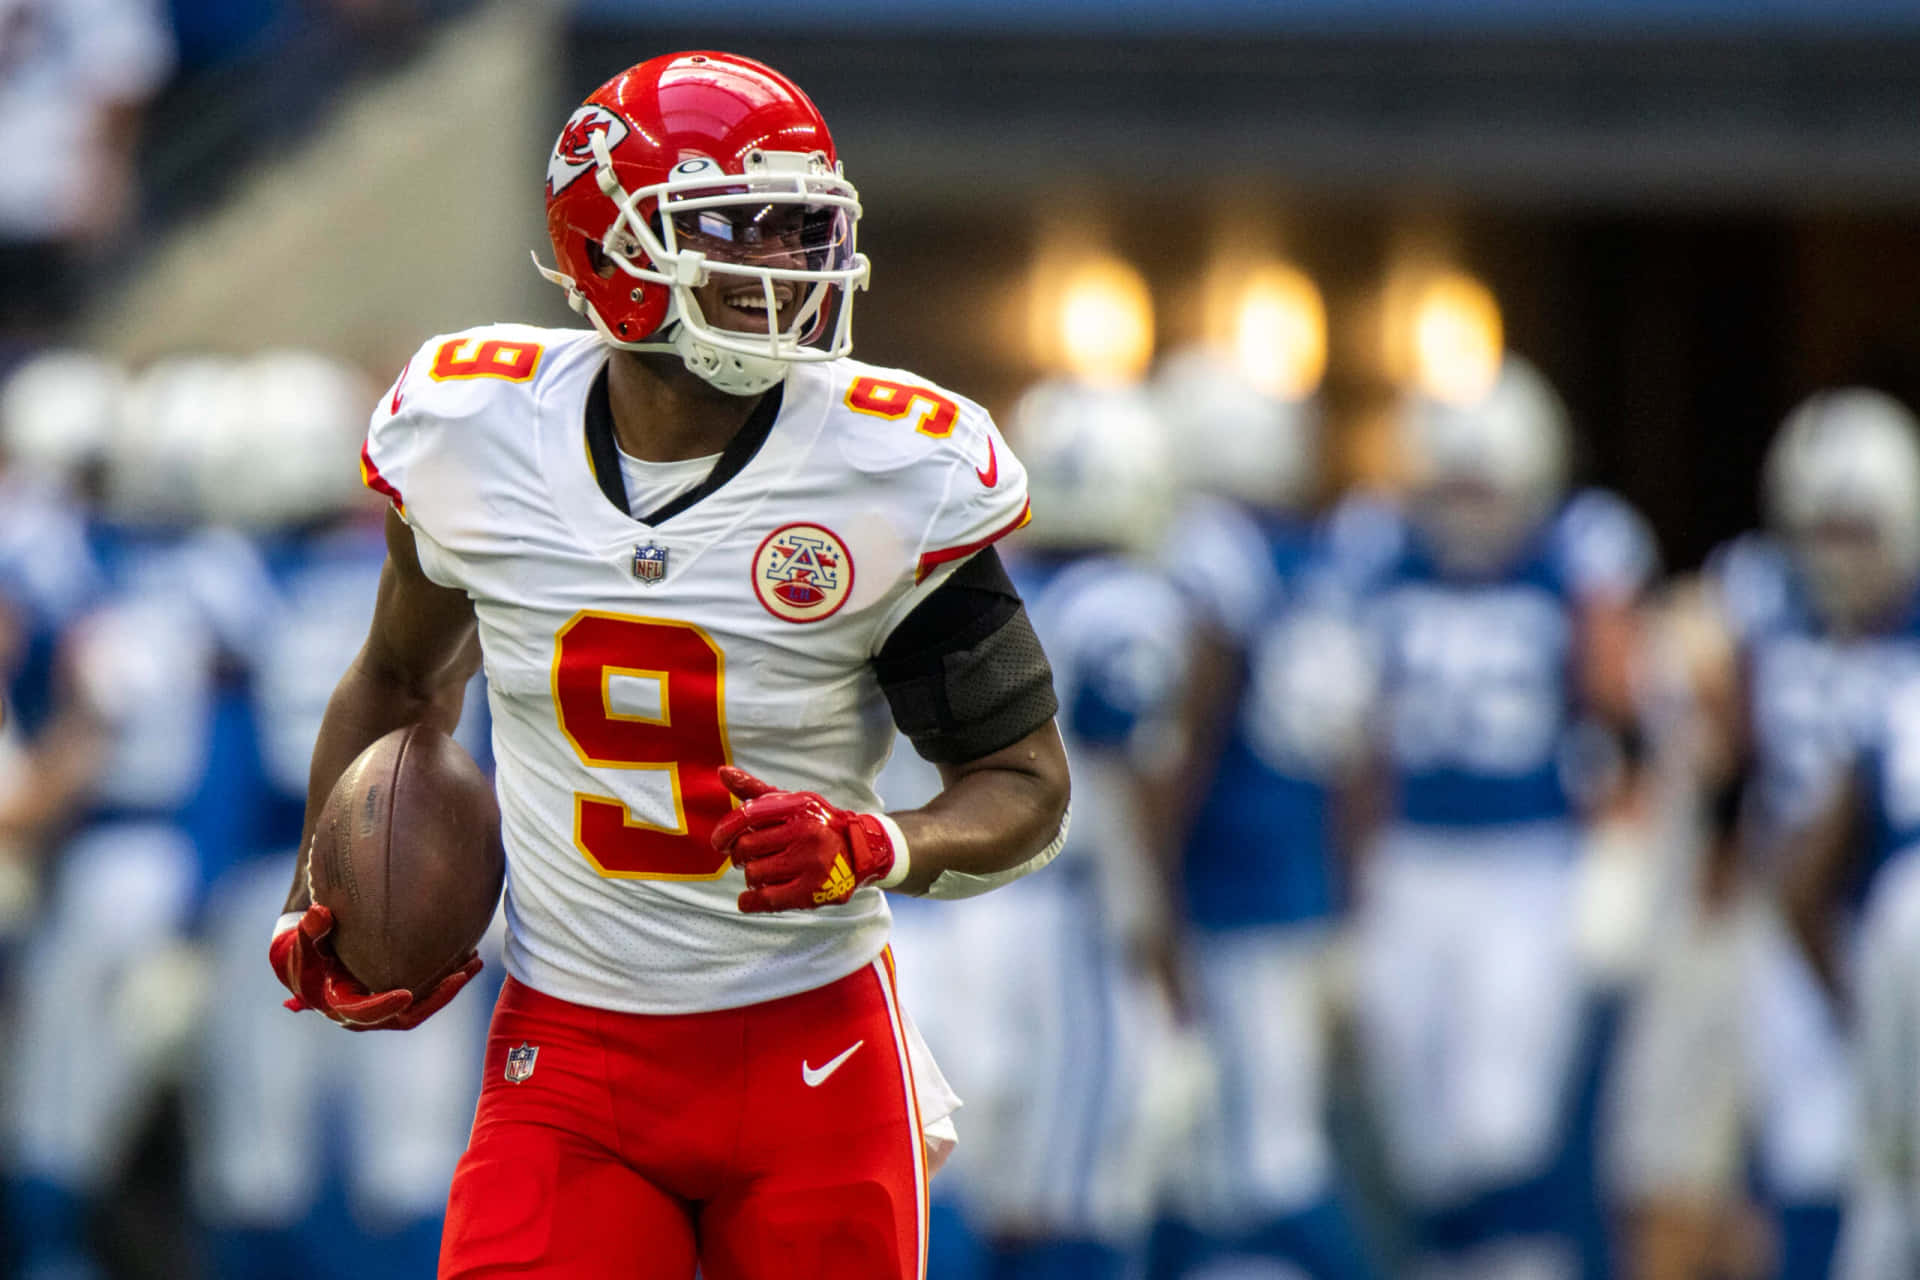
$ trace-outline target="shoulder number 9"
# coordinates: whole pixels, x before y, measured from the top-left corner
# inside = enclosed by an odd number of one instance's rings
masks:
[[[434,381],[493,378],[514,382],[530,381],[537,370],[543,350],[541,344],[492,339],[478,341],[471,339],[454,339],[441,344],[428,371]]]
[[[613,878],[693,880],[717,878],[728,870],[729,860],[710,846],[710,833],[734,803],[718,777],[718,768],[731,762],[725,725],[723,653],[703,629],[685,622],[582,611],[557,632],[551,690],[561,729],[582,763],[593,769],[659,772],[666,776],[674,813],[671,827],[641,820],[619,799],[582,793],[574,795],[574,844],[600,875]],[[658,715],[614,711],[611,682],[617,677],[657,684]]]
[[[852,380],[843,402],[853,411],[892,420],[906,417],[918,406],[924,406],[915,429],[920,433],[937,439],[951,436],[959,414],[959,406],[953,399],[926,387],[861,376]]]

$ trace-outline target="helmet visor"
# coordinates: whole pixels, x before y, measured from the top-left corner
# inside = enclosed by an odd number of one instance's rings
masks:
[[[754,204],[737,204],[671,213],[674,237],[678,249],[700,251],[711,263],[810,271],[831,271],[850,266],[853,252],[852,220],[845,209],[793,202],[774,202]]]
[[[699,251],[713,264],[814,272],[845,270],[852,265],[858,202],[842,179],[820,175],[750,176],[721,185],[681,186],[669,183],[661,205],[670,225],[669,249]]]

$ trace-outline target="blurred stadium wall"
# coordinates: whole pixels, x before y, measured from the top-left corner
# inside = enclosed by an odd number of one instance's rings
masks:
[[[1493,288],[1513,346],[1537,359],[1569,396],[1585,442],[1587,474],[1641,501],[1680,566],[1751,519],[1760,449],[1785,409],[1815,385],[1859,378],[1920,401],[1920,162],[1920,7],[1898,0],[1532,0],[1292,0],[1194,0],[1178,5],[1086,0],[797,0],[772,8],[739,0],[708,0],[695,10],[628,0],[587,0],[573,9],[553,119],[614,69],[671,48],[717,45],[767,59],[802,82],[826,111],[868,208],[860,236],[876,267],[859,330],[863,358],[913,367],[972,390],[1000,410],[1045,364],[1022,323],[1035,280],[1056,255],[1101,249],[1134,264],[1150,284],[1161,351],[1200,334],[1210,279],[1236,262],[1276,255],[1306,271],[1327,300],[1327,401],[1352,474],[1379,469],[1370,434],[1394,391],[1390,329],[1396,280],[1430,269],[1465,268]]]
[[[185,223],[157,250],[129,289],[103,292],[87,336],[104,348],[135,362],[179,350],[243,351],[266,346],[317,346],[385,372],[429,333],[528,314],[548,291],[525,258],[544,237],[538,178],[552,126],[560,12],[556,6],[522,0],[495,0],[445,27],[418,56],[372,79],[312,136],[265,156],[220,203]]]
[[[1920,101],[1920,8],[1905,0],[1457,0],[1193,0],[1177,5],[1085,0],[707,0],[695,7],[613,0],[543,5],[501,0],[440,28],[424,50],[345,97],[320,133],[233,184],[231,197],[169,238],[128,289],[105,290],[91,331],[124,355],[294,342],[330,348],[386,375],[426,333],[497,318],[576,323],[525,261],[544,246],[538,161],[570,106],[615,69],[672,48],[722,46],[767,59],[802,82],[827,112],[868,207],[860,236],[877,269],[861,308],[861,356],[922,369],[1003,409],[1051,360],[1030,322],[1046,276],[1059,263],[1097,252],[1131,263],[1147,284],[1160,351],[1206,333],[1215,291],[1251,263],[1281,260],[1311,278],[1325,302],[1325,388],[1343,480],[1386,470],[1376,428],[1396,389],[1396,298],[1423,273],[1461,269],[1487,284],[1501,305],[1507,338],[1564,388],[1583,436],[1588,477],[1625,491],[1648,511],[1678,566],[1752,519],[1760,449],[1785,409],[1815,386],[1860,379],[1920,403]]]

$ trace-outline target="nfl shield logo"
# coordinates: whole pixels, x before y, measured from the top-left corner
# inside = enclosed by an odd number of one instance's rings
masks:
[[[664,579],[668,562],[668,548],[650,542],[635,548],[633,570],[635,577],[644,585],[655,585]]]
[[[504,1077],[510,1083],[521,1083],[530,1078],[534,1071],[539,1048],[524,1042],[520,1046],[509,1050],[505,1064]]]

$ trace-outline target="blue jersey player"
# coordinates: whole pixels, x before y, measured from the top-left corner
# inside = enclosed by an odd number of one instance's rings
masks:
[[[34,843],[61,822],[92,772],[95,741],[89,717],[55,678],[55,652],[59,636],[99,595],[103,585],[86,537],[87,473],[103,449],[124,389],[124,372],[107,360],[77,351],[56,350],[40,354],[15,369],[0,392],[0,730],[9,733],[16,785],[0,809],[0,839]]]
[[[1765,497],[1773,535],[1744,537],[1717,553],[1708,569],[1737,648],[1739,700],[1721,731],[1742,768],[1721,787],[1720,815],[1733,830],[1739,877],[1767,894],[1819,874],[1805,834],[1834,803],[1865,740],[1869,742],[1891,693],[1920,668],[1920,427],[1901,405],[1876,391],[1849,389],[1817,394],[1790,415],[1769,451]],[[1840,1015],[1774,911],[1759,910],[1748,929],[1747,980],[1742,1004],[1757,1188],[1775,1220],[1779,1276],[1825,1276],[1839,1227],[1839,1208],[1855,1163],[1851,1051]],[[1845,946],[1814,949],[1835,979]]]
[[[1801,853],[1785,884],[1786,912],[1808,960],[1850,1019],[1858,1096],[1854,1168],[1848,1185],[1842,1231],[1831,1274],[1841,1280],[1896,1280],[1920,1270],[1920,674],[1884,692],[1845,786],[1837,789],[1821,818],[1806,831]]]
[[[1052,662],[1077,801],[1072,828],[1054,867],[990,896],[935,908],[951,915],[946,953],[955,972],[939,975],[942,1011],[928,1032],[959,1042],[950,1075],[965,1103],[953,1169],[971,1226],[987,1243],[986,1274],[995,1277],[1117,1278],[1135,1273],[1143,1255],[1158,1183],[1185,1107],[1187,1038],[1174,1024],[1165,977],[1171,916],[1167,899],[1168,828],[1153,797],[1171,788],[1183,757],[1179,723],[1188,662],[1186,609],[1171,584],[1143,555],[1163,530],[1171,488],[1160,425],[1138,389],[1046,384],[1029,392],[1013,418],[1013,433],[1027,466],[1036,517],[1009,558],[1010,590],[1023,597]],[[914,964],[910,940],[902,944],[902,971]]]
[[[152,961],[181,943],[201,890],[202,860],[229,847],[236,808],[220,790],[233,724],[220,716],[223,674],[244,629],[239,617],[258,572],[243,544],[197,531],[196,442],[217,376],[209,365],[171,362],[151,369],[130,389],[108,444],[105,515],[87,530],[102,590],[59,631],[55,668],[102,735],[102,759],[85,792],[84,807],[53,851],[45,906],[22,959],[18,1083],[8,1102],[16,1160],[8,1208],[27,1268],[89,1274],[82,1234],[84,1210],[109,1184],[156,1077],[147,1053],[158,1046],[131,1033],[125,1010],[137,1006],[149,1027],[162,1025],[165,1001],[186,984],[165,984],[144,993],[130,983],[166,968]]]
[[[1180,443],[1180,474],[1191,494],[1165,545],[1165,565],[1196,613],[1195,673],[1198,752],[1206,756],[1179,867],[1180,896],[1207,1034],[1218,1065],[1214,1104],[1196,1134],[1191,1175],[1174,1199],[1181,1216],[1201,1231],[1205,1253],[1288,1264],[1318,1278],[1365,1276],[1370,1271],[1339,1195],[1334,1155],[1325,1130],[1331,946],[1344,903],[1333,809],[1336,782],[1356,760],[1373,679],[1369,660],[1310,508],[1315,489],[1314,406],[1265,396],[1224,360],[1202,349],[1171,356],[1157,379],[1158,397]]]
[[[1581,1206],[1571,1197],[1540,1194],[1562,1145],[1585,999],[1572,936],[1574,876],[1592,806],[1580,745],[1600,733],[1628,763],[1636,756],[1630,676],[1637,597],[1655,569],[1655,551],[1643,522],[1619,500],[1597,491],[1565,495],[1569,427],[1556,394],[1531,366],[1509,355],[1487,392],[1465,404],[1414,398],[1401,418],[1411,480],[1405,515],[1351,503],[1337,521],[1339,552],[1360,591],[1380,682],[1365,807],[1374,830],[1360,887],[1358,1010],[1363,1052],[1395,1185],[1419,1216],[1416,1245],[1433,1266],[1450,1264],[1476,1276],[1575,1274]]]

